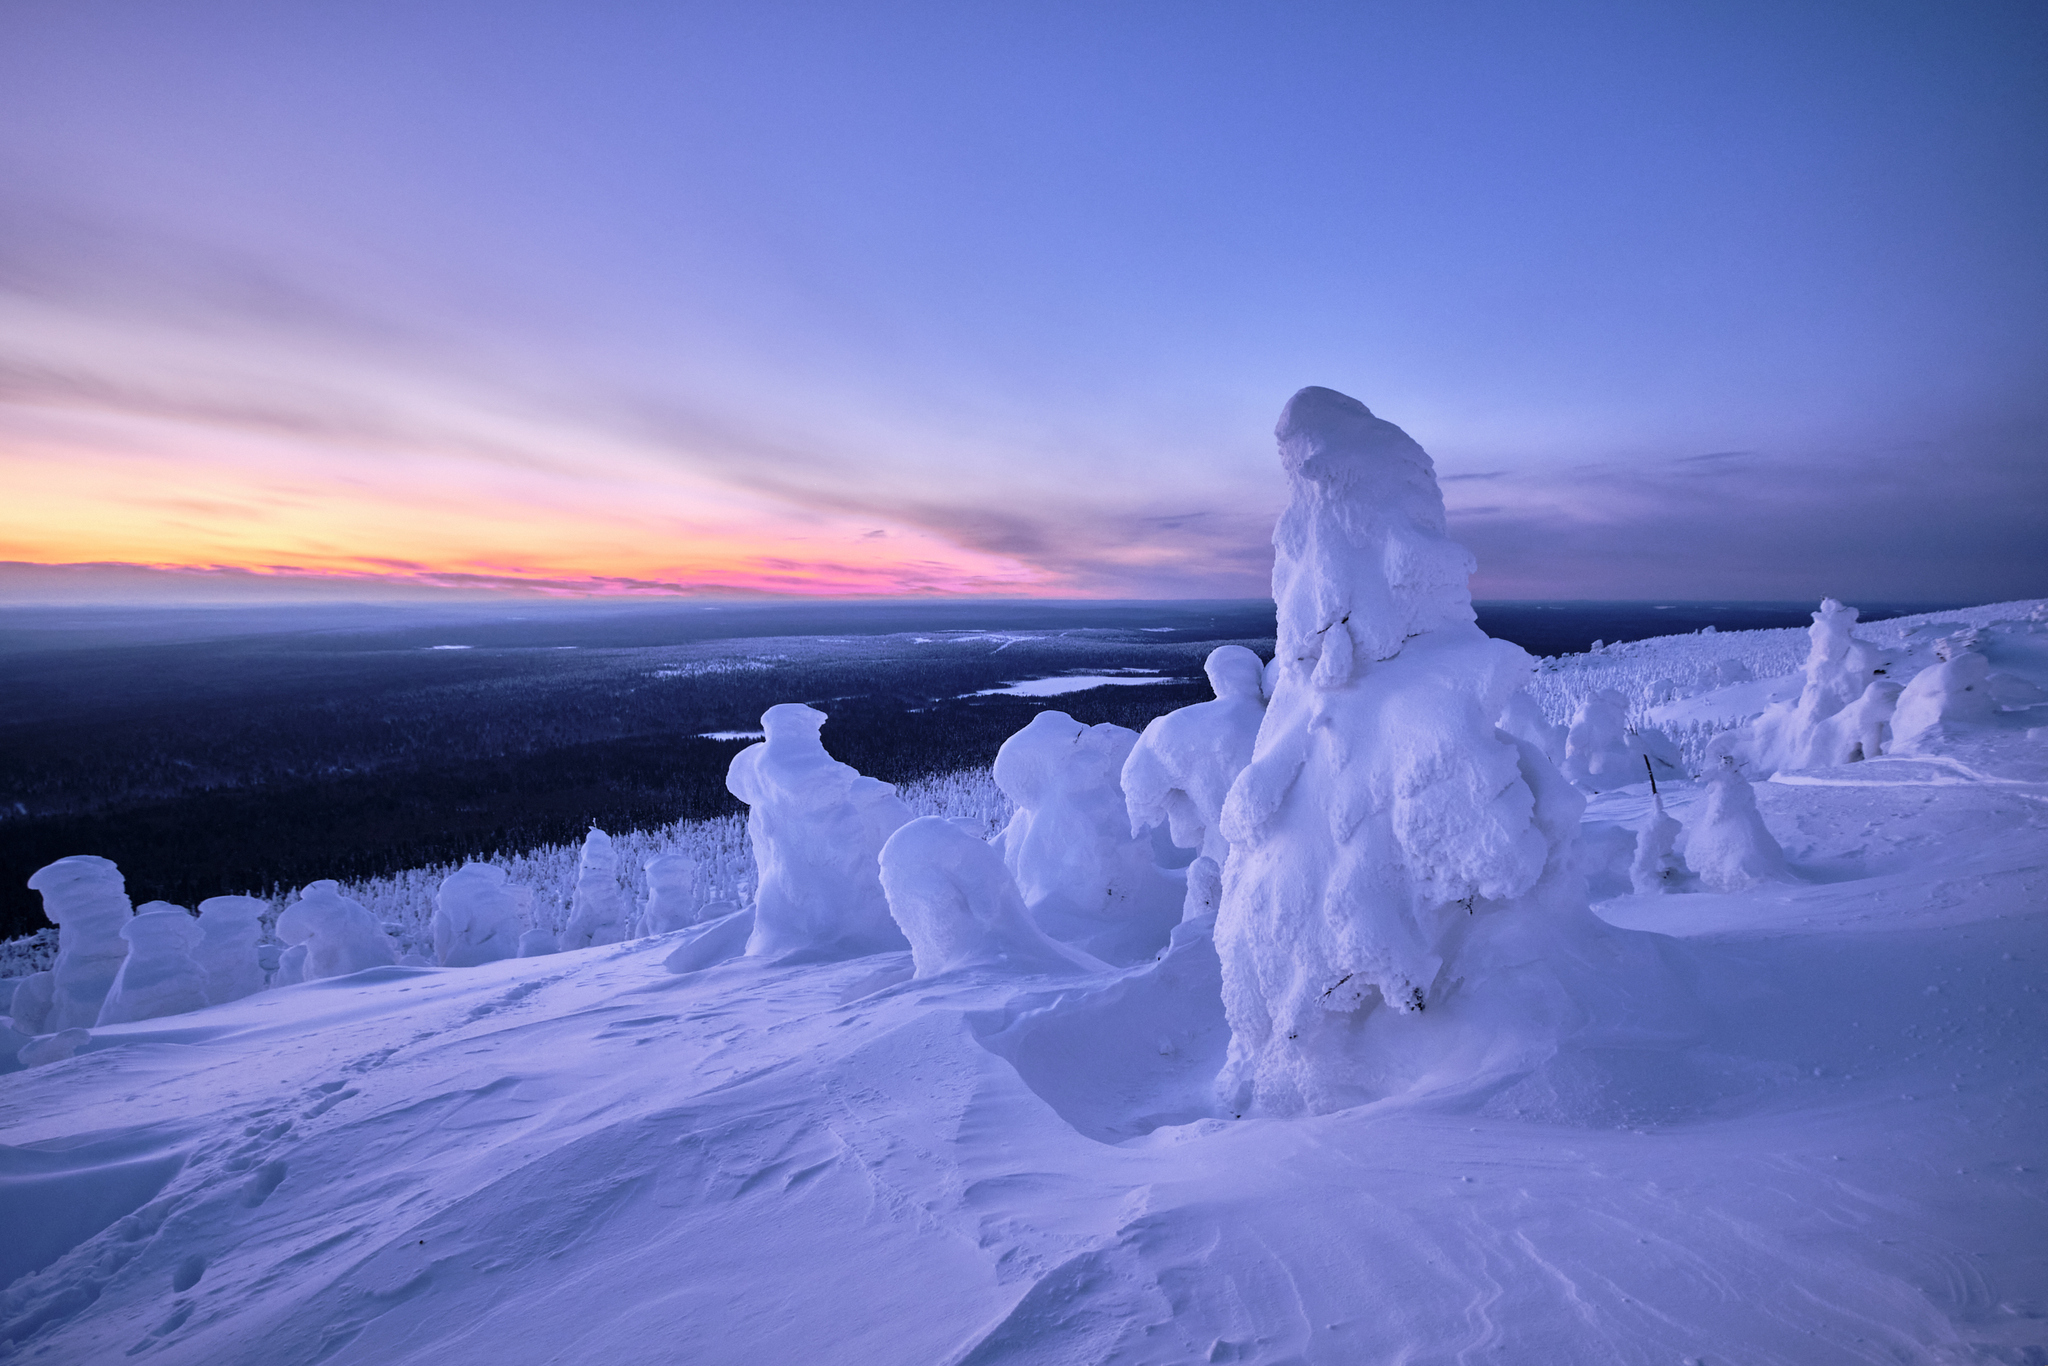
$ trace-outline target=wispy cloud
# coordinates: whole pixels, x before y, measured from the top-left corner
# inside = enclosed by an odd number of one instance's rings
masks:
[[[901,430],[884,446],[818,431],[820,416],[789,405],[706,401],[570,371],[524,389],[493,375],[472,340],[380,318],[372,299],[338,307],[269,268],[213,250],[183,250],[41,218],[0,259],[0,296],[12,321],[0,325],[0,456],[31,495],[0,528],[0,551],[25,559],[224,565],[294,564],[302,572],[377,573],[464,586],[628,584],[636,591],[1007,592],[1142,595],[1232,595],[1264,592],[1270,514],[1158,502],[1163,494],[1101,469],[1085,481],[1039,460],[950,452],[942,432]],[[535,533],[519,574],[477,572]],[[832,549],[849,538],[865,547],[855,562]],[[444,558],[420,555],[423,533]]]
[[[985,434],[968,440],[938,424],[846,432],[802,403],[649,386],[567,368],[536,384],[519,364],[497,372],[490,345],[416,324],[372,297],[341,304],[258,261],[16,213],[20,233],[0,251],[0,452],[16,495],[0,518],[0,552],[24,561],[121,564],[148,583],[270,591],[283,587],[564,594],[1005,593],[1183,597],[1263,595],[1270,570],[1270,529],[1285,491],[1268,449],[1248,449],[1238,465],[1187,463],[1150,483],[1110,461]],[[1480,593],[1491,596],[1807,597],[1823,591],[1936,598],[2043,591],[2048,421],[2026,420],[1907,448],[1784,455],[1749,447],[1538,470],[1503,467],[1443,474],[1455,531],[1481,558]]]
[[[1828,595],[1897,600],[1995,599],[2048,593],[2048,420],[1957,434],[1945,441],[1862,452],[1834,452],[1788,457],[1738,451],[1577,469],[1568,476],[1516,474],[1491,487],[1486,506],[1452,504],[1451,529],[1481,560],[1475,591],[1488,597],[1650,597],[1798,599]]]

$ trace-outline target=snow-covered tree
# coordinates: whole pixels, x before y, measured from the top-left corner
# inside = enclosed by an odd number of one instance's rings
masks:
[[[769,708],[761,717],[765,739],[736,755],[728,771],[727,788],[749,807],[747,830],[754,852],[758,877],[753,925],[746,952],[756,956],[803,952],[822,956],[851,957],[908,947],[892,916],[879,878],[878,855],[886,839],[911,818],[892,785],[864,775],[827,755],[819,736],[827,715],[807,706],[790,702]]]

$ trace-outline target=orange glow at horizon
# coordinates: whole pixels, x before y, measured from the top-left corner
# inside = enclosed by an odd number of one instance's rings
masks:
[[[0,443],[0,474],[9,492],[0,522],[0,558],[43,564],[124,563],[160,568],[224,569],[577,593],[754,592],[818,595],[1037,594],[1068,590],[1058,577],[1017,559],[969,549],[917,527],[802,508],[726,487],[641,452],[606,449],[581,460],[524,458],[412,447],[402,451],[218,424],[76,409],[15,407]]]

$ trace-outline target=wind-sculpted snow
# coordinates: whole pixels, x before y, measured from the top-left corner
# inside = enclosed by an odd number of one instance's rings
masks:
[[[206,996],[209,1004],[223,1004],[261,991],[267,983],[258,948],[263,935],[262,919],[270,904],[260,898],[243,895],[212,897],[201,902],[198,907],[202,941],[194,954],[207,976]]]
[[[961,824],[938,817],[920,817],[897,829],[880,851],[880,874],[891,914],[909,942],[917,978],[924,978],[972,967],[1051,973],[1101,971],[1104,965],[1083,952],[1050,939],[1035,924],[1000,853]]]
[[[1264,663],[1251,651],[1239,646],[1222,646],[1210,654],[1205,668],[1217,699],[1177,709],[1148,724],[1123,765],[1121,781],[1133,835],[1165,823],[1175,845],[1194,850],[1222,866],[1230,849],[1219,828],[1224,800],[1232,782],[1250,760],[1265,710]]]
[[[1049,935],[1115,965],[1139,961],[1159,953],[1181,916],[1186,884],[1155,865],[1151,838],[1135,833],[1120,778],[1139,736],[1111,723],[1086,727],[1062,712],[1043,711],[1003,744],[992,767],[995,780],[1017,808],[1002,835],[1002,856],[1034,921]]]
[[[618,857],[609,834],[594,827],[586,837],[581,852],[570,917],[558,940],[565,951],[621,942],[628,936],[630,913],[627,894],[618,877]]]
[[[207,973],[194,956],[204,934],[199,922],[184,908],[165,902],[146,902],[120,929],[129,949],[95,1023],[99,1026],[129,1023],[202,1009],[208,1004]]]
[[[1753,721],[1710,745],[1708,759],[1733,758],[1759,777],[1778,771],[1840,764],[1877,756],[1884,748],[1900,686],[1885,674],[1898,663],[1873,643],[1854,634],[1858,610],[1827,598],[1813,615],[1809,650],[1798,698],[1774,703]]]
[[[1343,395],[1311,388],[1291,400],[1276,429],[1291,496],[1275,533],[1279,673],[1253,758],[1230,791],[1221,826],[1231,849],[1215,933],[1232,1042],[1218,1091],[1232,1113],[1325,1111],[1396,1093],[1431,1075],[1439,1085],[1469,1082],[1554,1030],[1581,1027],[1628,1004],[1599,977],[1623,970],[1653,1018],[1670,984],[1650,948],[1613,937],[1589,917],[1572,853],[1581,801],[1534,745],[1506,737],[1494,724],[1534,668],[1527,654],[1473,626],[1465,580],[1470,557],[1443,537],[1443,511],[1428,456],[1404,434]]]
[[[827,755],[819,736],[826,714],[794,702],[772,707],[761,717],[766,740],[742,751],[732,762],[727,786],[749,807],[748,826],[758,877],[749,955],[776,956],[799,952],[819,957],[849,957],[907,947],[891,915],[879,878],[877,858],[886,838],[912,818],[891,785],[863,775]]]
[[[1709,772],[1698,815],[1686,828],[1686,862],[1708,890],[1718,892],[1746,891],[1765,882],[1790,880],[1783,852],[1761,817],[1752,788],[1730,760]]]
[[[342,894],[337,881],[321,880],[308,884],[297,899],[278,916],[276,929],[279,939],[304,953],[296,961],[297,980],[309,981],[354,973],[367,968],[396,964],[400,954],[364,906]]]
[[[445,966],[465,967],[522,955],[523,922],[530,897],[526,889],[510,885],[503,870],[493,865],[471,862],[446,878],[436,896],[432,929],[436,961]]]
[[[253,943],[264,902],[218,897],[198,920],[159,902],[132,916],[118,869],[70,858],[36,875],[63,929],[56,966],[19,984],[0,1063],[0,1360],[291,1366],[524,1361],[1074,1363],[1478,1361],[2048,1361],[2039,1136],[2048,1120],[2038,965],[2048,950],[2048,613],[1929,617],[1855,638],[1852,609],[1822,604],[1801,673],[1764,667],[1781,644],[1698,635],[1535,663],[1476,629],[1426,454],[1349,398],[1303,390],[1278,430],[1292,498],[1274,539],[1281,630],[1272,664],[1226,648],[1210,657],[1216,696],[1136,732],[1044,712],[1005,742],[992,770],[895,790],[825,753],[818,710],[776,705],[730,769],[759,875],[746,870],[733,821],[622,833],[375,884],[372,907],[318,881],[276,917],[285,952]],[[1658,723],[1674,726],[1691,761],[1720,735],[1779,766],[1754,787],[1732,761],[1691,779],[1656,768]],[[121,944],[91,1028],[56,1026],[107,954]],[[277,964],[271,990],[246,992],[249,952]],[[417,954],[429,927],[447,970]]]
[[[644,869],[648,891],[639,926],[641,934],[659,934],[682,928],[698,920],[698,868],[694,859],[680,850],[668,850],[645,860]]]
[[[1515,691],[1509,695],[1497,724],[1504,734],[1531,745],[1555,767],[1563,770],[1566,764],[1568,728],[1550,723],[1528,690],[1524,688]]]
[[[630,899],[643,900],[650,889],[642,867],[659,853],[675,851],[697,863],[698,878],[688,924],[714,919],[751,900],[755,876],[743,816],[694,821],[679,821],[650,830],[612,834],[611,839],[620,859],[619,875]],[[343,884],[345,894],[364,905],[406,953],[427,962],[435,959],[432,926],[435,897],[441,885],[462,863],[429,866]],[[498,851],[467,862],[486,862],[503,869],[512,885],[532,891],[533,944],[552,944],[570,914],[580,869],[583,841],[512,851]],[[899,786],[899,796],[912,812],[970,819],[988,835],[999,834],[1013,808],[985,768],[933,775]],[[6,976],[22,978],[48,966],[58,931],[54,930],[6,945],[0,961],[21,963]],[[265,932],[291,898],[248,898],[260,905]]]
[[[28,1032],[49,1033],[94,1026],[130,946],[120,933],[133,914],[121,872],[112,862],[92,855],[66,857],[35,872],[28,884],[42,895],[46,917],[59,927],[59,950],[49,981],[47,1013]]]
[[[1650,726],[1632,730],[1627,721],[1627,699],[1615,689],[1602,689],[1587,695],[1574,715],[1564,741],[1564,770],[1573,783],[1590,794],[1640,783],[1650,776],[1671,777],[1681,772],[1682,758],[1662,732]],[[1541,738],[1538,731],[1531,738]]]
[[[1376,417],[1356,400],[1324,388],[1309,387],[1296,394],[1283,410],[1276,432],[1291,496],[1274,532],[1276,559],[1273,579],[1280,657],[1292,672],[1305,667],[1323,686],[1340,687],[1355,675],[1358,663],[1393,658],[1412,637],[1474,622],[1467,583],[1475,564],[1469,553],[1446,535],[1443,501],[1428,454],[1401,429]]]
[[[75,1054],[0,1080],[0,1218],[14,1277],[0,1291],[0,1337],[14,1361],[236,1366],[552,1360],[750,1366],[763,1361],[1301,1363],[1458,1360],[1812,1363],[2024,1361],[2043,1348],[2040,1133],[2048,1118],[2040,987],[2048,757],[2017,731],[1968,778],[1945,764],[1884,760],[1819,773],[1859,786],[1762,783],[1757,796],[1796,860],[1828,876],[1720,896],[1623,897],[1602,912],[1655,930],[1701,984],[1697,1034],[1555,1049],[1481,1094],[1437,1092],[1283,1122],[1233,1122],[1209,1111],[1226,1035],[1217,967],[1197,936],[1132,970],[1047,977],[975,968],[910,982],[911,954],[798,965],[739,958],[681,976],[664,970],[670,938],[456,971],[389,968],[95,1033]],[[1614,792],[1593,805],[1637,815],[1648,799]]]
[[[1948,738],[1954,727],[1991,723],[1998,710],[1990,683],[1989,659],[1975,649],[1959,644],[1957,648],[1942,650],[1943,656],[1916,674],[1897,697],[1896,711],[1890,716],[1895,736],[1893,753],[1908,754],[1934,750],[1940,740]]]
[[[1660,797],[1653,790],[1650,810],[1637,828],[1635,846],[1629,869],[1631,887],[1638,894],[1653,894],[1675,889],[1689,871],[1676,846],[1682,828],[1679,822],[1669,816]]]
[[[546,1360],[724,1363],[800,1360],[987,1362],[1736,1361],[2028,1361],[2045,1353],[2039,1135],[2048,1119],[2038,965],[2047,951],[2048,743],[2029,691],[2048,681],[2048,632],[2017,619],[1981,635],[1998,711],[1929,736],[1930,752],[1780,774],[1748,794],[1796,879],[1712,896],[1631,894],[1627,871],[1653,802],[1644,783],[1583,800],[1530,743],[1513,749],[1545,849],[1545,873],[1509,914],[1478,903],[1451,963],[1485,968],[1420,1016],[1372,1011],[1387,1047],[1356,1050],[1390,1100],[1287,1121],[1230,1122],[1210,1089],[1228,1046],[1220,966],[1198,915],[1155,962],[1042,975],[998,963],[914,979],[911,952],[834,962],[741,958],[750,912],[595,951],[449,970],[388,967],[138,1023],[42,1034],[0,1085],[0,1358],[235,1366]],[[1583,935],[1549,908],[1582,870],[1609,887],[1598,913],[1656,936]],[[1702,640],[1685,636],[1625,657],[1647,679],[1686,679]],[[1696,1012],[1658,1025],[1660,957],[1698,984]],[[544,877],[564,908],[580,851],[571,844],[511,865]],[[1557,666],[1577,696],[1623,671],[1599,656]],[[1706,789],[1659,780],[1672,815],[1701,827]],[[976,833],[989,830],[986,775],[957,789]],[[408,884],[388,883],[378,903],[409,915]],[[1187,869],[1190,904],[1216,865],[1204,857]],[[676,841],[666,830],[635,846],[635,863]],[[1602,1033],[1578,1022],[1616,1017],[1638,1027]]]

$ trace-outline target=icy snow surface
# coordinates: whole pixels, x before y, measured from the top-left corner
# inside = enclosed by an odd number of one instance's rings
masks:
[[[1030,697],[1050,697],[1107,686],[1124,686],[1175,683],[1185,681],[1176,677],[1091,674],[1087,675],[1066,675],[1039,678],[1010,683],[998,688],[980,690],[971,696],[1004,695]]]

